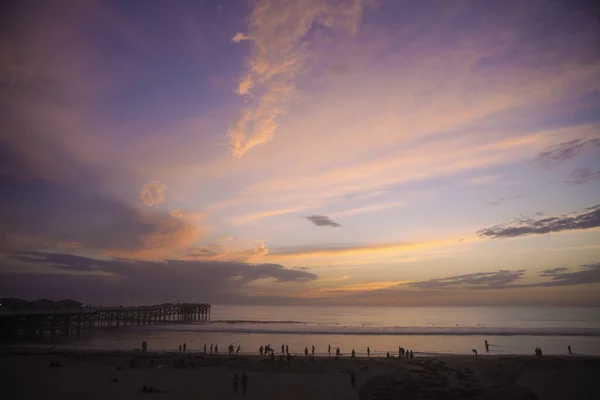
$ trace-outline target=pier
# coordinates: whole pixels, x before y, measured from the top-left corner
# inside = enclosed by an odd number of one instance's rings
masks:
[[[161,305],[125,307],[83,307],[75,309],[42,309],[0,310],[0,340],[30,339],[43,338],[48,335],[53,338],[57,335],[68,336],[85,332],[97,328],[175,323],[187,323],[201,321],[210,321],[211,304],[197,303],[166,303]]]

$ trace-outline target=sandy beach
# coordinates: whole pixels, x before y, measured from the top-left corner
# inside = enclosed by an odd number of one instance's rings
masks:
[[[241,384],[237,394],[233,394],[233,374],[245,372],[249,378],[246,399],[395,399],[399,398],[422,399],[593,399],[600,393],[600,358],[590,357],[477,356],[446,356],[405,360],[378,358],[336,359],[325,357],[295,357],[290,362],[256,356],[240,356],[162,353],[90,352],[4,348],[0,354],[0,371],[3,383],[3,393],[7,399],[130,399],[138,398],[187,399],[229,399],[243,397]],[[348,372],[351,368],[356,372],[357,388],[352,389]],[[158,389],[160,393],[144,393],[141,388],[145,385]],[[51,368],[49,363],[60,360],[61,367]]]

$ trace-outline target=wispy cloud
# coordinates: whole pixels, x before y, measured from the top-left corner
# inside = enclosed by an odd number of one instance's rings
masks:
[[[600,227],[600,204],[586,209],[581,212],[553,217],[549,217],[541,219],[525,218],[483,229],[477,232],[480,237],[493,239],[545,234],[573,230],[580,230]]]
[[[488,203],[486,204],[491,205],[498,205],[501,203],[508,202],[506,201],[516,200],[524,196],[522,195],[516,195],[518,196],[506,197],[502,197],[498,198],[495,200]]]
[[[319,215],[313,215],[309,216],[303,217],[312,223],[316,226],[322,226],[341,227],[341,225],[334,221],[334,220],[327,216]]]
[[[337,218],[352,215],[368,213],[394,208],[406,206],[406,203],[401,201],[396,201],[392,202],[389,202],[377,204],[373,204],[373,205],[348,209],[333,213],[331,215],[332,218]]]
[[[568,268],[562,267],[544,270],[539,273],[540,281],[528,283],[518,283],[526,274],[526,270],[502,270],[491,272],[483,272],[454,276],[446,278],[434,279],[410,283],[409,286],[415,287],[421,289],[501,289],[537,287],[570,286],[596,283],[600,283],[600,263],[595,264],[581,265],[578,270],[571,270]]]
[[[571,185],[579,185],[584,184],[595,181],[600,180],[600,170],[594,171],[590,168],[586,167],[587,168],[579,168],[575,169],[570,173],[569,178],[564,182]]]
[[[244,215],[230,219],[230,222],[234,225],[241,225],[255,221],[265,218],[285,214],[294,213],[299,211],[299,209],[280,209],[249,214]]]
[[[321,39],[322,31],[340,32],[353,35],[357,31],[365,1],[361,0],[342,1],[332,0],[299,0],[281,1],[261,0],[256,3],[249,19],[248,34],[238,33],[231,40],[237,43],[247,41],[251,44],[251,55],[247,61],[247,73],[240,79],[237,89],[237,93],[244,96],[247,102],[238,119],[230,129],[229,135],[233,156],[239,158],[255,146],[270,141],[277,128],[276,119],[287,111],[297,92],[296,78],[308,68],[308,61],[315,56],[315,49]]]
[[[464,288],[472,286],[491,288],[497,288],[514,282],[522,278],[526,271],[524,270],[510,271],[504,270],[493,272],[481,272],[469,274],[454,276],[446,278],[432,279],[424,281],[414,282],[409,285],[423,289],[457,288]]]
[[[600,148],[600,138],[597,137],[593,138],[582,138],[570,140],[551,147],[537,156],[536,161],[541,164],[547,166],[556,165],[576,157],[585,151],[596,149]]]
[[[263,241],[259,241],[255,247],[251,249],[245,249],[241,250],[232,248],[224,243],[193,247],[187,250],[187,254],[179,259],[185,260],[224,261],[254,262],[261,257],[266,255],[269,253],[268,249]]]

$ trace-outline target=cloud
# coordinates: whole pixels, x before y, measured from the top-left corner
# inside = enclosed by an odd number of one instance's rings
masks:
[[[488,203],[488,205],[499,205],[499,204],[504,202],[518,199],[524,196],[522,195],[516,195],[518,196],[508,197],[500,197],[493,201]]]
[[[398,201],[389,202],[377,204],[373,204],[373,205],[348,209],[333,213],[331,217],[337,218],[346,216],[350,215],[354,215],[374,212],[388,209],[406,206],[406,202]]]
[[[410,286],[422,289],[435,289],[466,288],[473,286],[491,288],[497,288],[519,280],[525,274],[525,270],[510,271],[506,270],[500,270],[495,272],[481,272],[469,274],[454,276],[446,278],[433,279],[410,283]]]
[[[285,214],[294,213],[300,210],[296,208],[297,209],[280,209],[249,214],[244,215],[230,219],[231,225],[242,225],[248,223],[265,218]]]
[[[507,223],[480,230],[476,233],[480,236],[478,237],[495,239],[502,238],[517,237],[531,235],[538,235],[573,230],[593,229],[600,226],[600,205],[596,205],[578,213],[568,214],[556,217],[549,217],[541,219],[526,218],[517,220]]]
[[[222,242],[220,244],[204,246],[197,246],[188,250],[186,255],[180,259],[189,260],[208,260],[253,262],[258,258],[265,256],[269,253],[268,249],[263,241],[260,241],[254,248],[247,250],[233,250]]]
[[[357,31],[365,1],[361,0],[340,1],[336,0],[297,0],[283,1],[260,0],[255,5],[249,19],[248,34],[238,33],[232,38],[232,42],[250,41],[251,54],[247,61],[247,71],[238,84],[237,93],[245,97],[247,103],[228,133],[233,156],[239,158],[255,146],[270,141],[277,129],[276,119],[287,112],[297,93],[296,79],[300,73],[305,73],[309,66],[308,62],[317,55],[316,49],[324,32],[333,33],[353,34]]]
[[[146,206],[151,207],[156,207],[165,201],[165,195],[164,193],[167,188],[166,185],[159,182],[154,181],[144,184],[140,193],[140,199],[142,203]]]
[[[572,271],[565,267],[554,268],[541,271],[538,275],[542,278],[550,278],[550,280],[521,284],[515,283],[523,278],[526,272],[525,270],[517,270],[513,271],[505,270],[501,270],[493,272],[481,272],[469,274],[409,283],[409,286],[421,289],[482,289],[521,288],[565,286],[600,283],[600,263],[583,265],[576,271]]]
[[[78,243],[78,247],[97,252],[122,256],[134,256],[142,258],[164,257],[173,255],[199,238],[203,233],[203,229],[191,223],[188,218],[176,217],[165,211],[137,207],[115,198],[102,191],[101,186],[102,180],[94,170],[69,160],[70,169],[78,171],[59,180],[39,175],[19,166],[30,164],[13,153],[6,153],[0,164],[4,173],[0,175],[0,186],[12,196],[0,196],[0,218],[2,225],[0,232],[0,247],[11,250],[64,248],[64,243]]]
[[[302,270],[289,269],[277,264],[251,264],[236,262],[167,260],[161,262],[126,259],[98,259],[65,254],[55,254],[39,252],[21,252],[10,255],[10,260],[24,267],[38,267],[37,274],[25,273],[3,273],[0,282],[0,291],[16,296],[30,297],[32,292],[38,296],[54,298],[72,297],[86,302],[119,304],[148,303],[171,301],[201,301],[225,303],[234,303],[238,301],[246,301],[252,297],[252,289],[248,285],[264,279],[272,280],[279,284],[292,283],[299,284],[316,280],[319,276]],[[106,273],[105,277],[99,277],[98,272]],[[80,274],[72,274],[75,270]]]
[[[537,286],[563,286],[587,284],[600,282],[600,263],[596,263],[596,264],[582,265],[578,271],[571,271],[564,267],[545,270],[540,273],[540,276],[544,277],[551,278],[551,282],[545,282],[537,284]]]
[[[600,147],[600,138],[582,138],[578,139],[575,139],[550,147],[545,151],[539,154],[536,158],[537,162],[545,166],[552,166],[573,159],[585,151],[595,149]]]
[[[304,217],[306,219],[311,222],[316,226],[324,226],[341,227],[341,225],[336,222],[329,217],[328,216],[318,215],[313,215]]]
[[[600,170],[592,171],[591,168],[578,168],[571,171],[569,179],[564,182],[572,185],[585,184],[593,181],[600,180]]]

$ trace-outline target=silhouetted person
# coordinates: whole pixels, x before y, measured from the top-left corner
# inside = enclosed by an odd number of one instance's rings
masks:
[[[263,351],[264,351],[262,344],[259,348],[259,351],[261,357],[263,355]]]
[[[389,361],[391,357],[389,352],[387,352],[386,355],[387,360]]]
[[[350,378],[351,382],[351,386],[354,390],[356,387],[356,376],[354,371],[353,369],[349,371]]]
[[[285,345],[285,349],[286,355],[290,356],[289,355],[289,349],[288,345]]]
[[[182,346],[180,343],[179,348],[179,353],[183,352],[182,351]]]
[[[476,357],[478,354],[476,349],[472,349],[472,351],[475,355]]]
[[[185,342],[183,345],[183,352],[186,352],[187,346],[187,345]]]
[[[407,360],[409,357],[409,351],[407,348],[404,353],[404,354]]]
[[[284,354],[285,354],[285,345],[282,344],[281,347],[281,353]]]
[[[351,355],[351,359],[354,359],[356,354],[354,349],[352,349]]]
[[[233,388],[234,394],[236,394],[238,389],[238,381],[239,379],[237,373],[235,373],[233,379]]]
[[[568,345],[568,349],[569,355],[572,355],[572,350],[570,345]]]
[[[211,355],[213,352],[213,345],[211,342],[210,351]]]
[[[243,372],[241,377],[241,381],[243,390],[243,394],[246,394],[247,390],[248,376]]]
[[[236,355],[238,355],[241,349],[241,345],[238,345],[236,352]]]
[[[341,353],[339,347],[337,347],[336,350],[336,359],[339,359]]]
[[[412,350],[411,350],[409,354],[410,354],[410,359],[413,359],[414,358],[414,354]]]
[[[312,354],[313,358],[315,354],[315,347],[316,346],[312,345]]]
[[[228,347],[228,354],[231,355],[233,353],[234,349],[233,344],[230,344]]]
[[[329,343],[328,348],[328,352],[330,358],[331,356],[331,346]]]
[[[215,345],[215,354],[219,353],[218,352],[218,345]]]
[[[487,340],[484,340],[484,341],[486,352],[489,352],[489,345]]]
[[[304,354],[305,352],[305,357],[308,356],[308,349],[309,348],[305,347],[305,351]]]
[[[204,354],[208,353],[207,352],[207,346],[208,345],[204,344]]]
[[[370,348],[368,345],[367,350],[367,356],[370,357]]]

